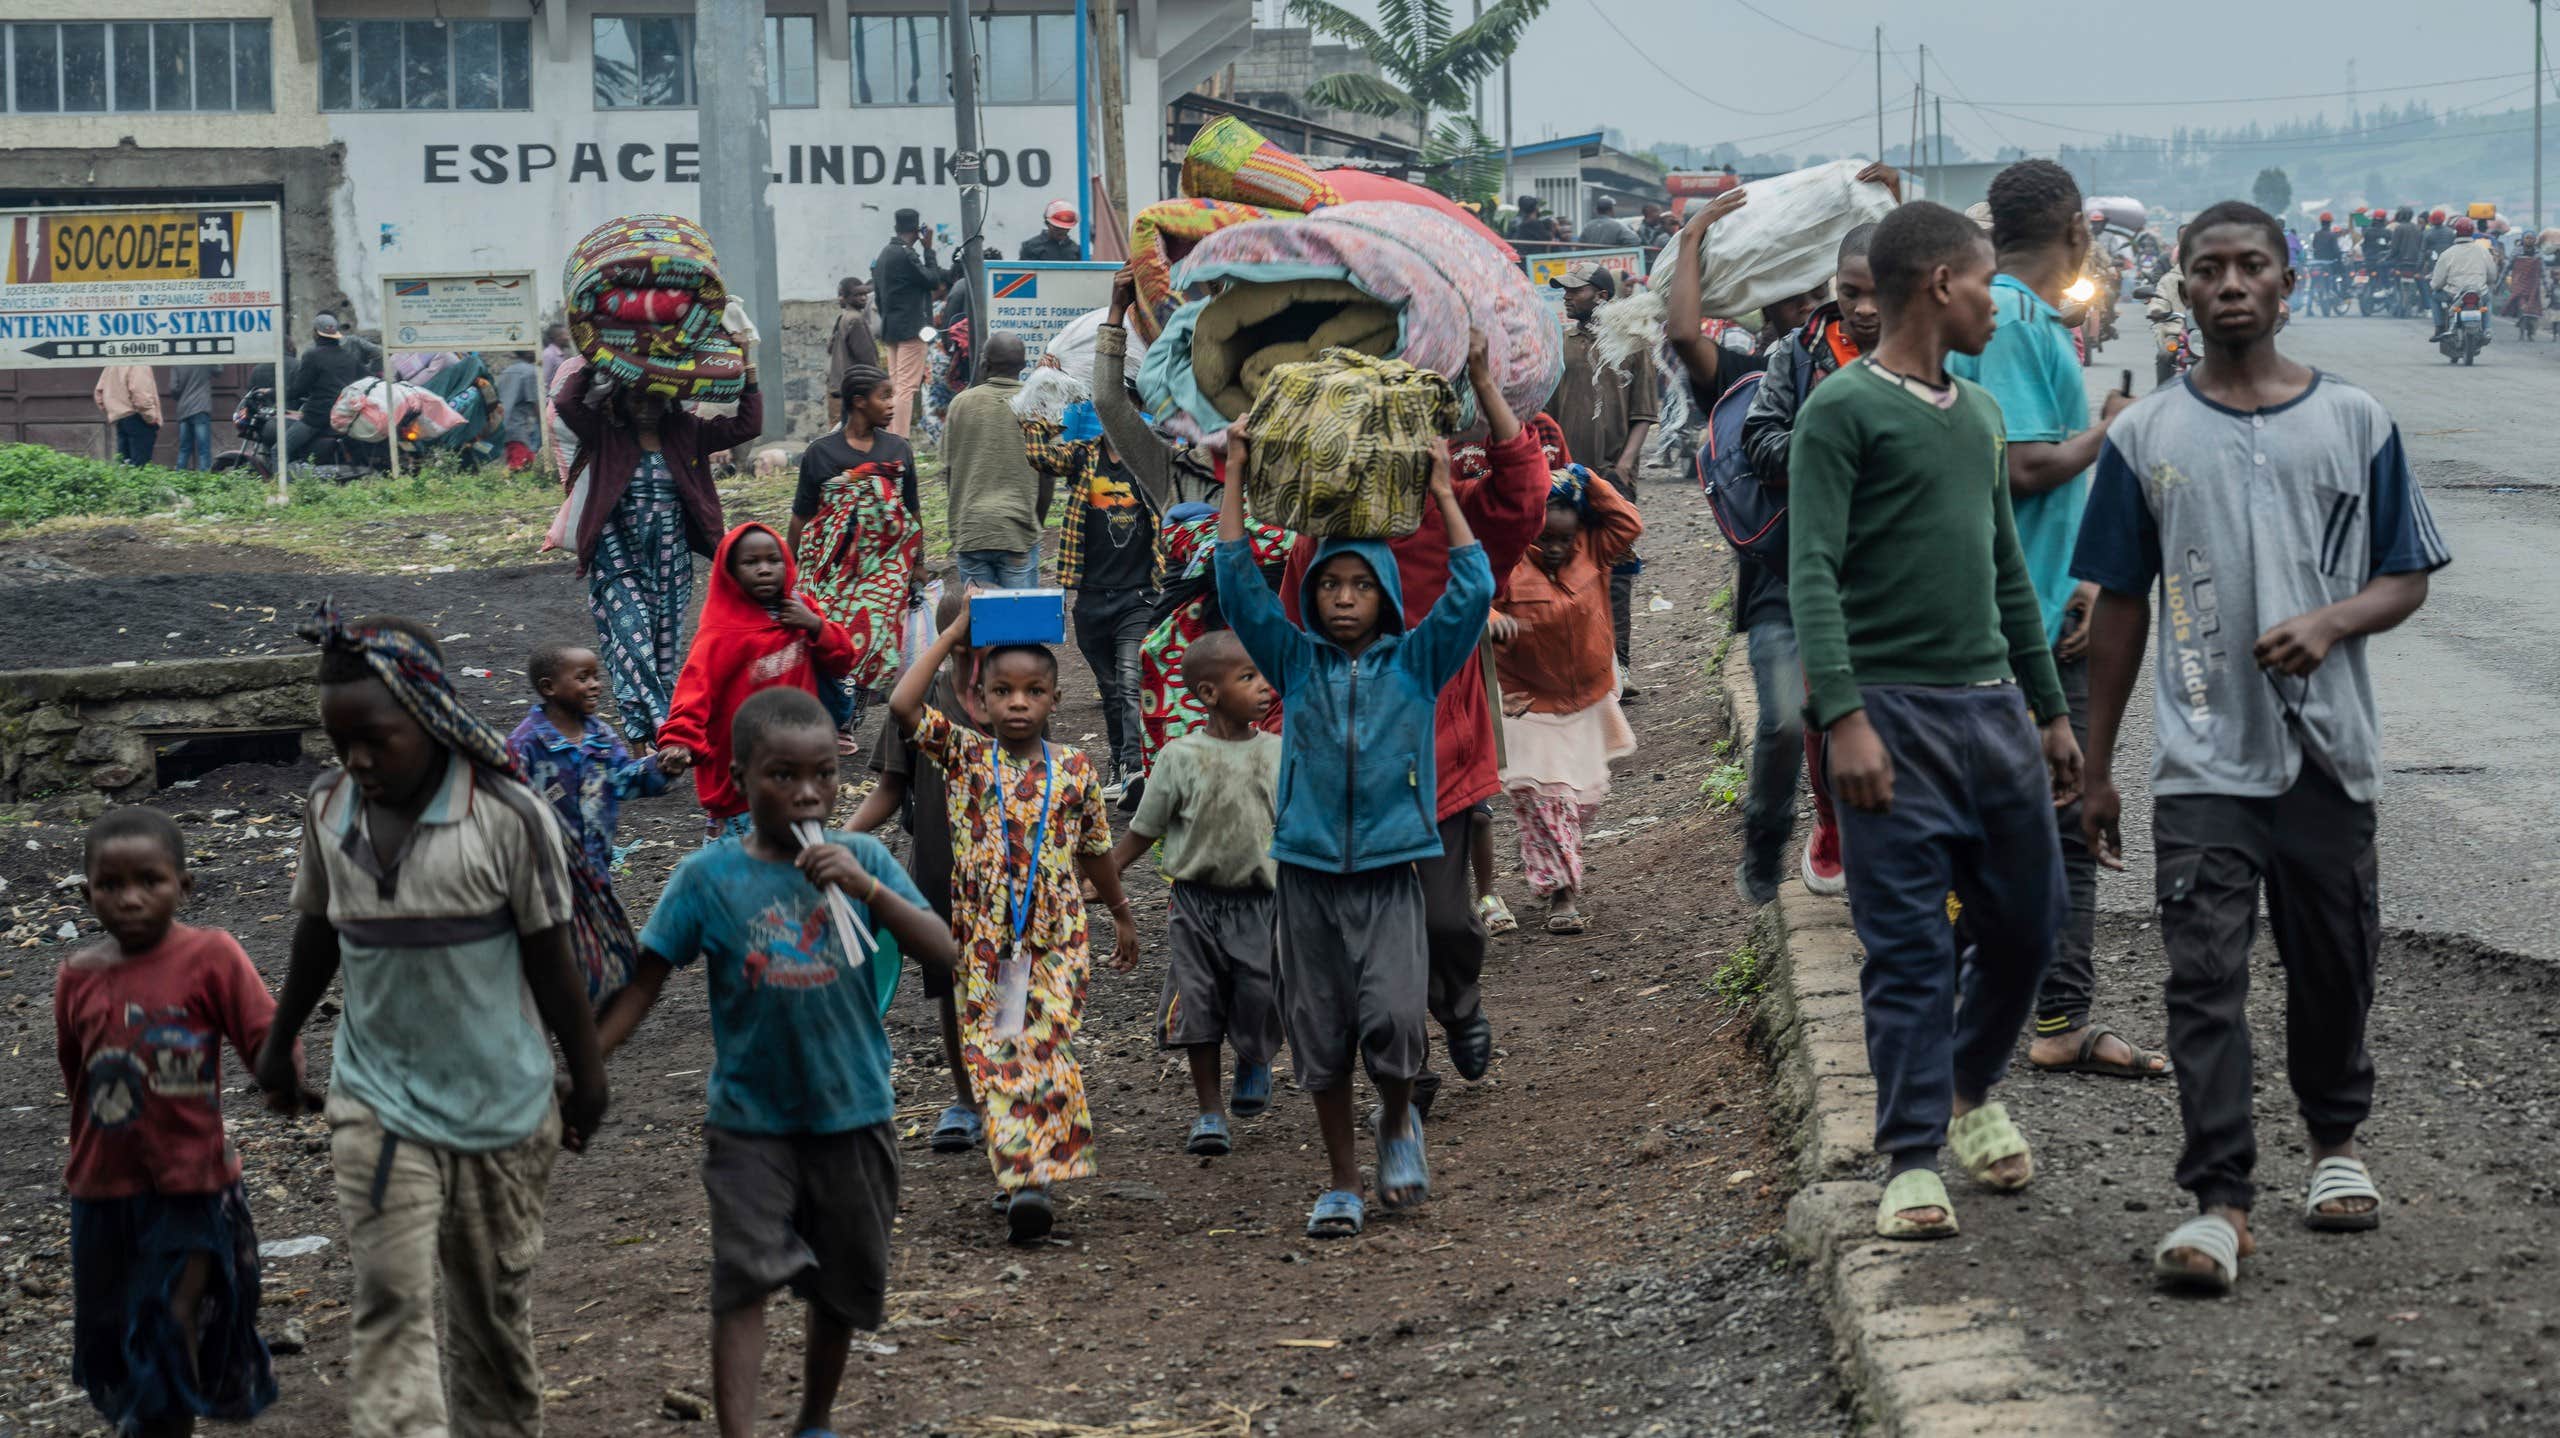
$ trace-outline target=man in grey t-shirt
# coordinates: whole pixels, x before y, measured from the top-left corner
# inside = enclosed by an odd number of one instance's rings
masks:
[[[2118,868],[2120,797],[2110,775],[2115,737],[2145,649],[2151,587],[2160,592],[2153,820],[2162,939],[2168,962],[2168,1039],[2186,1137],[2175,1175],[2202,1212],[2160,1241],[2153,1267],[2169,1283],[2227,1293],[2250,1240],[2253,1069],[2245,1006],[2251,941],[2262,888],[2287,981],[2288,1070],[2314,1157],[2302,1209],[2312,1229],[2367,1230],[2379,1224],[2380,1196],[2354,1144],[2370,1111],[2375,1069],[2363,1041],[2379,946],[2375,797],[2380,739],[2364,637],[2399,625],[2425,601],[2429,573],[2451,561],[2386,410],[2363,391],[2283,357],[2273,346],[2281,299],[2294,280],[2279,222],[2236,200],[2211,207],[2186,230],[2178,256],[2204,340],[2204,366],[2121,414],[2102,448],[2071,571],[2102,590],[2090,623],[2091,708],[2083,830],[2102,863]]]

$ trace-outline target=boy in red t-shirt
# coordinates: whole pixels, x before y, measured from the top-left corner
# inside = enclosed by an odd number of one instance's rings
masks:
[[[226,1137],[220,1109],[222,1041],[253,1060],[268,1033],[276,1005],[249,959],[229,933],[174,924],[175,912],[192,887],[177,826],[157,809],[125,808],[104,814],[86,835],[84,894],[109,938],[70,957],[58,974],[55,1001],[57,1049],[72,1113],[66,1183],[71,1200],[74,1319],[73,1377],[118,1432],[190,1434],[198,1417],[246,1421],[272,1402],[276,1391],[269,1355],[254,1326],[260,1299],[259,1260],[236,1152]]]

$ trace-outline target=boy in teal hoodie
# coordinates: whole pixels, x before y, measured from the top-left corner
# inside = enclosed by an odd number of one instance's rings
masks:
[[[1281,694],[1286,712],[1274,844],[1283,1022],[1299,1087],[1313,1094],[1331,1170],[1331,1185],[1314,1207],[1306,1232],[1316,1238],[1355,1236],[1365,1223],[1352,1114],[1351,1061],[1356,1050],[1380,1096],[1378,1180],[1381,1200],[1394,1210],[1426,1199],[1430,1184],[1421,1128],[1409,1099],[1426,1050],[1427,965],[1423,894],[1413,861],[1438,855],[1434,719],[1437,696],[1472,654],[1487,620],[1493,589],[1492,571],[1456,500],[1446,445],[1438,445],[1429,486],[1451,540],[1449,585],[1418,626],[1405,631],[1396,561],[1384,540],[1327,540],[1309,567],[1301,600],[1310,628],[1291,625],[1244,539],[1241,485],[1247,440],[1240,428],[1230,432],[1229,464],[1214,562],[1222,610],[1253,661]]]

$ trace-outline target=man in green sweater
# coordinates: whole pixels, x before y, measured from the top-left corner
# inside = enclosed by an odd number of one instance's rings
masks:
[[[1009,406],[1020,389],[1027,348],[1020,335],[1000,330],[987,337],[976,381],[952,400],[945,419],[943,458],[948,499],[947,530],[959,579],[987,589],[1025,589],[1039,585],[1040,537],[1054,498],[1054,479],[1037,472],[1028,460],[1021,425]]]
[[[2033,1177],[2029,1146],[1999,1104],[1988,1102],[2053,954],[2066,903],[2053,808],[2078,794],[2081,760],[2010,505],[2000,408],[1983,389],[1946,373],[1948,352],[1979,354],[1994,332],[1993,252],[1970,220],[1923,201],[1899,208],[1879,226],[1868,256],[1884,318],[1880,343],[1812,393],[1799,414],[1789,456],[1791,611],[1840,817],[1853,922],[1867,955],[1860,982],[1868,1051],[1878,1088],[1876,1148],[1890,1163],[1876,1231],[1886,1238],[1948,1237],[1958,1226],[1937,1168],[1940,1145],[1952,1140],[1960,1166],[1986,1188],[2014,1192]],[[1951,890],[1962,904],[1975,949],[1962,964],[1945,901]]]

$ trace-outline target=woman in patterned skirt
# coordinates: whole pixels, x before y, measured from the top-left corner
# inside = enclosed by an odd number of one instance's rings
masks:
[[[579,442],[572,486],[581,471],[588,476],[589,496],[578,521],[576,543],[580,572],[586,577],[602,655],[626,732],[646,746],[666,717],[684,656],[683,627],[691,605],[693,553],[709,556],[726,528],[711,469],[712,456],[762,433],[762,399],[752,365],[734,416],[703,417],[660,395],[599,386],[574,359],[555,376],[553,400],[558,416]]]

